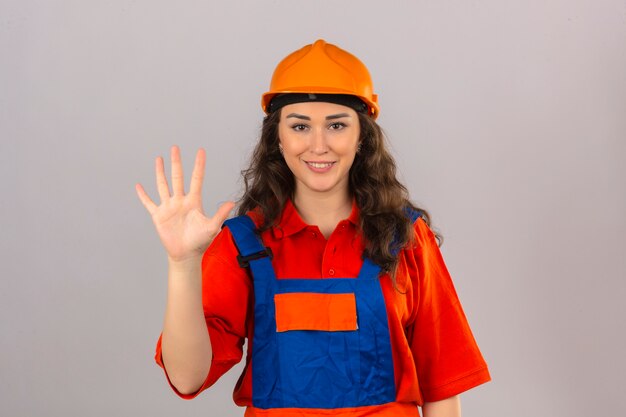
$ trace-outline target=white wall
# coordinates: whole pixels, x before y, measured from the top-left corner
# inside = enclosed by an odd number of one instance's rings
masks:
[[[134,182],[142,182],[154,196],[153,159],[175,143],[181,145],[188,173],[196,147],[209,149],[205,200],[208,210],[240,192],[239,174],[257,136],[262,114],[258,105],[276,63],[288,53],[321,37],[358,55],[370,67],[381,102],[380,123],[387,131],[403,177],[415,201],[428,208],[446,240],[442,248],[476,337],[491,368],[493,382],[463,395],[464,416],[494,417],[623,415],[626,275],[626,163],[626,2],[617,0],[537,1],[245,1],[229,2],[0,0],[0,393],[3,416],[243,415],[230,400],[237,370],[191,403],[175,398],[152,359],[164,308],[166,275],[164,254],[149,218],[134,194]]]

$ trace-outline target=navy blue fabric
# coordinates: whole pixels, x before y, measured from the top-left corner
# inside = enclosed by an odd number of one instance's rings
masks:
[[[421,213],[409,207],[406,207],[404,211],[406,215],[406,217],[410,219],[412,224],[413,223],[417,220],[417,219],[421,217]]]
[[[257,253],[265,249],[265,248],[255,231],[256,227],[251,218],[247,216],[240,216],[225,221],[223,227],[228,227],[233,235],[237,235],[235,243],[241,256],[248,256]]]
[[[404,210],[406,217],[411,220],[411,224],[415,223],[416,220],[422,216],[421,212],[415,210],[410,207],[406,207]],[[399,244],[397,238],[391,242],[390,248],[391,252],[395,257],[399,253],[402,248]]]
[[[354,278],[300,279],[276,279],[270,258],[266,258],[250,261],[250,269],[253,276],[255,300],[255,324],[252,348],[253,406],[260,408],[317,408],[328,409],[385,404],[395,400],[395,386],[392,355],[386,309],[379,278],[381,268],[366,258],[358,276]],[[354,293],[356,301],[358,330],[353,331],[327,331],[293,330],[282,332],[276,332],[274,295],[294,292],[325,293]],[[254,223],[246,216],[241,216],[226,222],[242,255],[258,252],[263,249],[263,244],[254,232]]]

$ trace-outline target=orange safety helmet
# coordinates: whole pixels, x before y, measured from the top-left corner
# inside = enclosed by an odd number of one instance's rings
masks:
[[[352,95],[362,100],[367,106],[369,115],[374,119],[379,115],[378,97],[373,92],[373,85],[369,71],[363,63],[356,57],[343,49],[319,39],[314,44],[305,46],[289,55],[280,62],[273,73],[269,91],[263,94],[261,102],[264,112],[269,113],[269,104],[276,95],[293,93],[330,94]]]

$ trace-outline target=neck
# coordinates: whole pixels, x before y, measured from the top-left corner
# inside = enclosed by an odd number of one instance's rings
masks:
[[[310,225],[317,225],[324,236],[328,238],[339,222],[349,217],[352,209],[352,200],[347,191],[318,193],[312,192],[300,192],[296,191],[293,203],[304,222]]]

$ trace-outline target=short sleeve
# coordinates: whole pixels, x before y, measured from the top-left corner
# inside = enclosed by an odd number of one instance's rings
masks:
[[[251,281],[246,270],[240,267],[236,261],[237,251],[229,230],[225,227],[216,237],[203,256],[202,265],[202,293],[204,313],[213,353],[210,369],[205,381],[198,391],[192,394],[182,394],[171,384],[162,360],[161,337],[159,337],[156,348],[155,360],[163,369],[170,385],[177,395],[185,399],[195,398],[198,394],[212,385],[224,374],[242,359],[243,353],[243,345],[248,333],[249,322],[248,316],[252,310],[251,305]]]
[[[418,272],[415,295],[416,299],[416,308],[407,332],[410,348],[414,358],[419,384],[423,399],[427,402],[438,401],[458,394],[490,380],[490,374],[472,333],[433,233],[421,218],[415,223],[416,243],[414,254]]]

